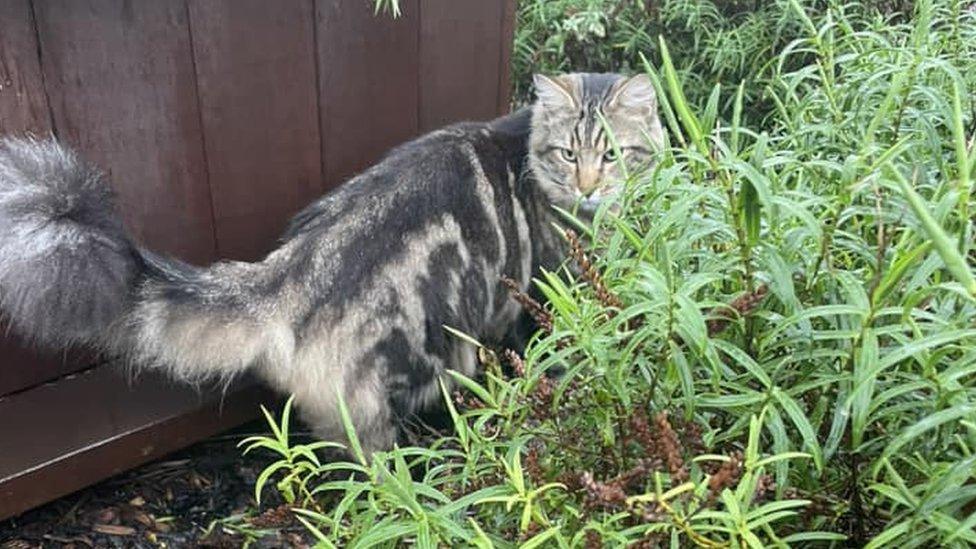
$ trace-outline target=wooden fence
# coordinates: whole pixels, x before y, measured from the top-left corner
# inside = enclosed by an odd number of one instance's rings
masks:
[[[141,243],[200,265],[222,258],[254,260],[270,250],[289,217],[310,201],[375,161],[390,146],[452,121],[490,118],[507,109],[514,0],[401,0],[403,17],[374,16],[370,0],[0,0],[0,134],[54,134],[108,171],[123,206],[126,225]],[[83,351],[57,357],[36,353],[10,338],[0,340],[0,518],[14,514],[253,417],[265,391],[245,382],[224,398],[172,384],[150,374],[129,381],[115,368],[97,364]]]

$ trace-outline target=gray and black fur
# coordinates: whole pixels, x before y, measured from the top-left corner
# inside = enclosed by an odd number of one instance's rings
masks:
[[[553,267],[561,256],[560,242],[551,231],[553,190],[537,182],[528,166],[538,161],[530,139],[539,129],[541,104],[489,123],[462,123],[434,132],[393,150],[379,163],[297,214],[276,250],[257,263],[223,262],[201,269],[137,247],[123,231],[110,189],[102,174],[53,141],[8,138],[0,142],[0,310],[16,332],[48,348],[84,344],[124,356],[138,368],[160,368],[188,382],[230,377],[252,369],[282,392],[294,394],[299,409],[322,437],[336,439],[341,435],[336,392],[341,391],[359,435],[368,449],[386,448],[394,442],[399,421],[440,401],[439,377],[449,367],[473,376],[477,362],[474,349],[446,333],[446,325],[487,341],[504,338],[520,311],[498,282],[505,275],[525,288],[541,266]],[[596,77],[607,88],[633,80],[616,76],[568,75],[586,82]]]

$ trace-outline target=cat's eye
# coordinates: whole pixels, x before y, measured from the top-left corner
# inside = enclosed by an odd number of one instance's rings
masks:
[[[617,150],[612,149],[605,152],[603,156],[603,161],[607,163],[612,163],[616,161],[619,157]]]
[[[576,162],[576,155],[574,151],[570,149],[564,148],[559,149],[561,157],[568,162]]]

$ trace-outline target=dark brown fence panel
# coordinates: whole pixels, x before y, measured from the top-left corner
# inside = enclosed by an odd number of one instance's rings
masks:
[[[493,118],[498,112],[498,84],[500,80],[502,51],[498,42],[505,13],[505,3],[481,0],[424,0],[421,5],[420,60],[420,131],[428,131],[458,120],[481,120]]]
[[[324,173],[327,185],[334,186],[374,162],[391,147],[418,134],[417,106],[418,100],[418,0],[402,0],[403,18],[375,17],[369,2],[341,0],[316,0],[316,29]]]
[[[286,220],[324,191],[322,184],[312,2],[271,2],[264,0],[192,1],[188,4],[210,187],[212,193],[217,249],[220,257],[253,260],[268,252],[283,229]]]
[[[55,130],[61,139],[77,147],[86,156],[107,169],[122,201],[125,220],[138,239],[156,250],[177,255],[192,262],[207,263],[215,258],[210,193],[208,186],[186,4],[170,1],[78,0],[49,0],[34,2],[46,85],[54,117]]]

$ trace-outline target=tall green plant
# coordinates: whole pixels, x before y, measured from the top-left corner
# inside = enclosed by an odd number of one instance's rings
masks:
[[[776,2],[689,0],[666,0],[659,2],[640,0],[522,0],[518,6],[512,66],[515,98],[519,103],[531,97],[531,76],[533,72],[552,73],[572,71],[605,72],[642,71],[640,54],[659,60],[658,36],[666,36],[684,79],[695,79],[687,91],[696,97],[706,96],[717,81],[732,86],[744,78],[757,76],[773,54],[795,36],[798,29],[795,18]]]

